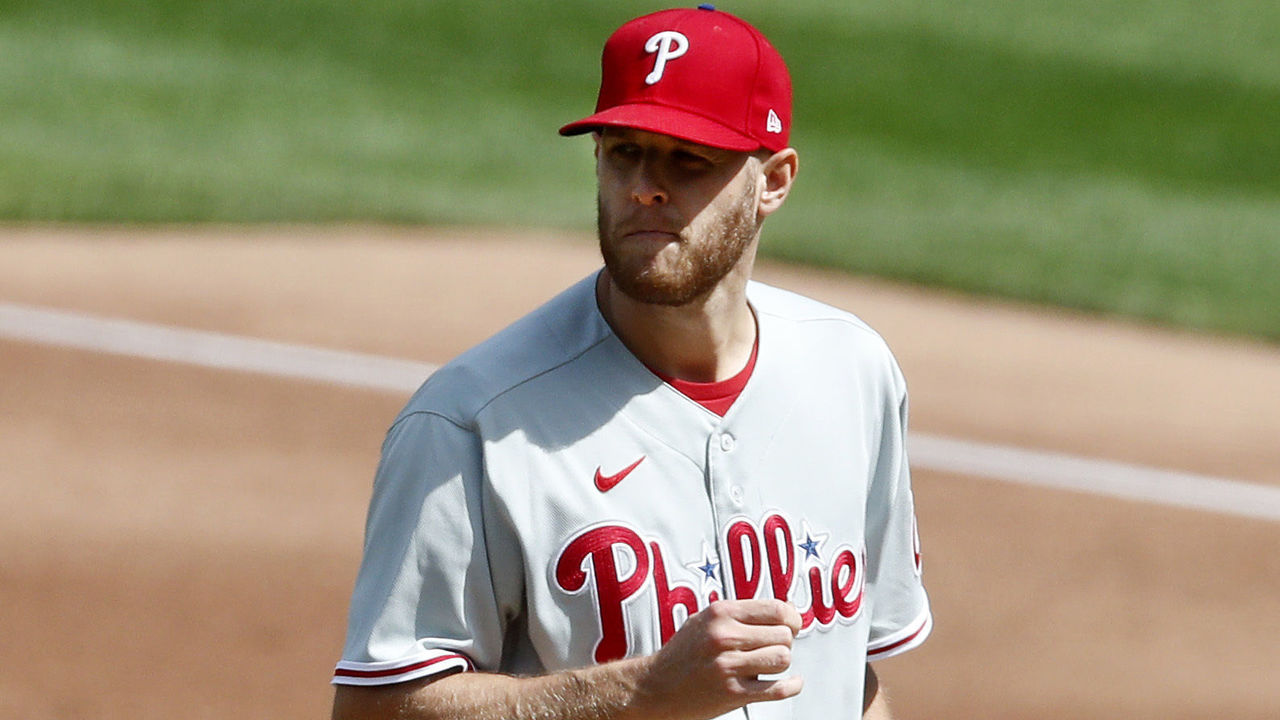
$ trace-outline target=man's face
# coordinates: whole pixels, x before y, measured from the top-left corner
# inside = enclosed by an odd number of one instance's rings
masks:
[[[646,131],[609,128],[599,138],[597,147],[598,203],[598,229],[602,255],[611,278],[626,295],[640,302],[673,306],[683,305],[710,292],[734,268],[758,234],[758,161],[745,153],[717,149]]]

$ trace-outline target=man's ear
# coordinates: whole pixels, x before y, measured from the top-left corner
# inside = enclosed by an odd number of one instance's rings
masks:
[[[762,186],[758,213],[761,219],[771,214],[781,207],[792,187],[798,171],[798,154],[794,148],[786,148],[764,159],[761,165]]]

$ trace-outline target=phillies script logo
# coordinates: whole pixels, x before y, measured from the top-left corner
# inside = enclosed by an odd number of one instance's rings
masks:
[[[771,597],[791,602],[801,611],[803,633],[813,629],[826,630],[838,622],[852,623],[861,611],[865,587],[865,550],[843,545],[824,552],[828,534],[812,532],[805,521],[798,530],[780,513],[771,513],[757,523],[745,518],[734,518],[724,526],[720,539],[727,571],[719,569],[719,558],[708,551],[704,542],[703,557],[692,562],[668,563],[669,554],[660,540],[642,537],[638,532],[622,523],[604,523],[582,529],[565,544],[554,564],[554,583],[569,594],[592,593],[602,632],[593,657],[600,663],[625,657],[630,649],[630,618],[634,612],[656,612],[661,640],[665,644],[686,619],[723,595],[739,599]],[[698,584],[673,580],[673,570],[685,574],[690,567],[702,581]]]

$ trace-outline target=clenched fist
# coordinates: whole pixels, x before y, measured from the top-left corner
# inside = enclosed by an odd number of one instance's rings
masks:
[[[658,653],[646,658],[646,667],[638,682],[641,704],[654,710],[657,717],[695,720],[715,717],[750,703],[779,700],[794,696],[801,691],[803,679],[795,676],[763,681],[758,675],[781,673],[790,667],[792,642],[801,627],[801,617],[793,606],[780,600],[718,600],[691,617]]]

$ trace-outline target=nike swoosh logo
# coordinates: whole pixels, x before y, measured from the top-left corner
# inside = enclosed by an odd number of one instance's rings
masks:
[[[603,475],[602,468],[598,467],[596,471],[594,480],[597,488],[600,492],[607,492],[613,488],[632,472],[646,458],[642,455],[638,460],[617,473],[610,475]]]

